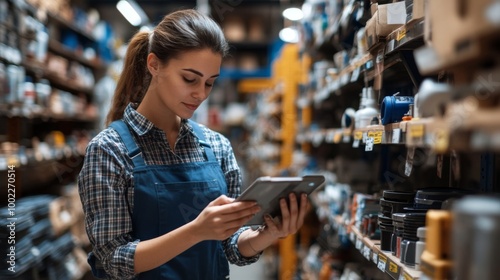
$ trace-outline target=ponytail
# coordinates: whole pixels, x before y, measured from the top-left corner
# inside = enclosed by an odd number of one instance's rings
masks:
[[[113,98],[109,113],[107,114],[106,125],[108,125],[114,121],[122,118],[126,107],[131,102],[136,103],[140,103],[143,98],[151,80],[151,75],[148,70],[146,65],[149,45],[149,32],[141,31],[134,35],[129,43],[124,60],[123,69],[118,81]]]

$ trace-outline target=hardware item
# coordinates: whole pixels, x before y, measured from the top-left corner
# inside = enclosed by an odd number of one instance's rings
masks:
[[[381,106],[381,121],[384,126],[388,124],[402,121],[403,117],[409,112],[410,106],[414,101],[414,97],[410,96],[395,96],[386,96],[383,100]]]
[[[451,274],[452,270],[451,249],[451,240],[452,215],[451,211],[439,210],[432,209],[427,212],[426,219],[426,225],[427,229],[426,238],[426,244],[425,249],[421,256],[420,268],[423,274],[421,279],[452,279]]]
[[[500,274],[500,267],[498,264],[498,253],[500,250],[500,241],[498,237],[500,236],[500,197],[474,196],[468,196],[456,201],[452,208],[453,217],[452,240],[452,254],[454,262],[453,272],[456,279],[475,279],[490,280],[497,279]]]

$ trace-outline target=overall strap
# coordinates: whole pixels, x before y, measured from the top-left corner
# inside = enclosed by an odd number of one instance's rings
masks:
[[[126,147],[128,152],[128,156],[132,159],[134,167],[145,166],[145,164],[142,153],[136,143],[126,123],[121,120],[117,120],[112,122],[109,126],[115,129],[120,136]]]
[[[189,122],[198,138],[199,144],[203,147],[208,161],[216,161],[216,159],[212,149],[211,148],[210,144],[207,142],[201,127],[195,122],[191,120],[189,120]]]

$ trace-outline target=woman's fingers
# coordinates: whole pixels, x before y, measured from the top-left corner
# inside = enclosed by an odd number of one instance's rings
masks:
[[[297,226],[297,230],[301,228],[303,224],[304,220],[308,210],[308,204],[309,202],[305,193],[304,193],[300,195],[300,208],[299,213]]]
[[[289,205],[290,217],[289,232],[292,233],[293,233],[298,229],[297,226],[299,215],[298,217],[299,212],[297,202],[297,198],[295,194],[293,193],[292,192],[289,196],[289,201],[290,201]]]
[[[257,205],[253,205],[253,206],[232,212],[228,213],[226,212],[222,214],[222,219],[223,217],[224,221],[229,222],[235,221],[243,219],[249,219],[251,218],[262,209]]]
[[[289,231],[290,223],[290,213],[289,208],[287,204],[286,199],[282,198],[280,201],[281,215],[281,231],[283,232],[287,232]]]

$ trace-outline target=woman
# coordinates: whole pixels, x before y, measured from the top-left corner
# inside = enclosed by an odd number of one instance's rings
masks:
[[[207,98],[218,75],[223,57],[227,54],[228,46],[221,30],[213,20],[193,10],[183,10],[167,15],[151,33],[139,32],[131,39],[126,55],[122,74],[118,82],[108,120],[111,124],[89,143],[84,164],[78,179],[79,190],[85,213],[86,229],[94,249],[88,259],[96,276],[119,279],[227,279],[229,274],[228,261],[238,265],[246,265],[257,261],[262,251],[277,240],[296,232],[303,223],[308,198],[291,196],[289,206],[284,199],[281,205],[282,218],[280,223],[267,218],[264,230],[255,231],[243,226],[260,208],[253,202],[233,202],[240,193],[241,175],[229,141],[220,134],[189,120],[199,105]]]

